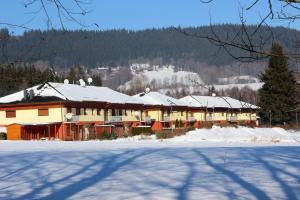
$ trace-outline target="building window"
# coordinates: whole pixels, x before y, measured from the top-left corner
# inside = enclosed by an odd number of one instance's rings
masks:
[[[49,116],[49,109],[38,109],[38,116]]]
[[[87,110],[88,109],[84,108],[84,115],[88,115]]]
[[[16,111],[14,110],[10,110],[12,111],[6,111],[6,118],[12,118],[16,117]]]
[[[72,113],[72,108],[71,107],[67,107],[67,113]]]
[[[167,116],[170,116],[170,111],[168,110],[167,112]]]
[[[122,110],[116,109],[112,109],[112,116],[118,116],[122,115]]]
[[[97,109],[97,115],[100,116],[101,114],[101,109]]]
[[[183,116],[183,111],[181,111],[181,116]]]
[[[76,115],[80,115],[80,108],[76,108]]]

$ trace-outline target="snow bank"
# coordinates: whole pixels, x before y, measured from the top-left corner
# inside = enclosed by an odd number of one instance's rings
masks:
[[[233,84],[217,85],[218,84],[214,85],[213,85],[216,90],[220,90],[233,89],[231,88],[236,87],[240,89],[241,89],[247,86],[248,87],[253,90],[256,91],[260,89],[260,87],[261,89],[264,83],[260,83],[262,82],[258,83],[253,83],[237,84]]]
[[[198,130],[188,132],[186,135],[181,136],[170,139],[170,141],[175,142],[196,142],[202,141],[223,142],[227,142],[231,143],[238,142],[265,143],[296,143],[300,142],[300,132],[291,133],[281,128],[258,128],[238,127],[239,128],[230,127],[223,128],[215,126],[211,129],[196,129]]]

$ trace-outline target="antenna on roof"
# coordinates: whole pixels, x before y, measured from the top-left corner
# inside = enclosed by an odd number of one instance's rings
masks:
[[[93,81],[93,80],[90,76],[87,80],[89,84],[90,86],[91,84]]]
[[[33,89],[30,89],[29,92],[29,98],[30,100],[34,98],[35,94]]]
[[[64,82],[64,84],[69,84],[69,80],[67,79],[65,79]]]
[[[145,90],[145,94],[146,94],[150,92],[150,88],[148,86]]]
[[[25,88],[24,92],[24,96],[23,99],[27,101],[29,98],[29,94],[27,90]]]
[[[85,87],[86,85],[85,81],[82,79],[80,79],[79,82],[80,86]]]

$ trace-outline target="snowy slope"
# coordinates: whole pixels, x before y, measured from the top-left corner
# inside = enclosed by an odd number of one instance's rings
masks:
[[[249,87],[251,89],[255,91],[259,90],[263,85],[263,83],[261,82],[257,83],[253,83],[239,84],[231,84],[217,85],[213,85],[216,90],[223,90],[230,89],[234,87],[236,87],[240,89],[241,89],[245,87]]]
[[[130,89],[132,84],[134,84],[135,80],[140,80],[142,85],[145,87],[151,85],[149,86],[153,87],[152,83],[155,82],[157,88],[168,88],[172,86],[177,85],[177,87],[188,86],[194,86],[195,81],[196,82],[200,84],[204,84],[201,78],[197,73],[186,71],[174,71],[175,67],[173,66],[163,66],[161,67],[155,67],[154,69],[150,70],[145,70],[137,72],[134,70],[132,71],[133,79],[120,86],[119,88],[121,91],[125,91]]]
[[[261,81],[257,78],[252,76],[246,75],[242,75],[240,76],[234,76],[222,78],[218,78],[217,81],[220,84],[239,84],[243,83],[241,84],[250,83],[258,83]]]

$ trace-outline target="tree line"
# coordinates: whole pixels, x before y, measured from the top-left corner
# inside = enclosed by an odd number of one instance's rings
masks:
[[[2,64],[0,67],[0,97],[19,91],[26,89],[33,86],[47,82],[62,82],[66,79],[68,79],[70,83],[78,83],[79,79],[82,79],[86,81],[89,76],[93,79],[92,85],[98,86],[102,86],[102,80],[100,76],[96,75],[90,76],[79,66],[74,67],[69,70],[68,74],[58,74],[55,70],[51,68],[47,68],[43,70],[36,68],[32,65],[28,65],[16,66],[12,64]]]
[[[107,65],[112,67],[116,65],[128,65],[129,60],[142,59],[140,58],[149,59],[162,58],[164,63],[171,63],[175,60],[185,59],[183,60],[194,59],[198,62],[202,62],[211,65],[229,65],[236,61],[226,51],[213,44],[208,40],[191,37],[185,35],[171,27],[172,28],[152,29],[137,31],[122,30],[92,31],[78,30],[74,31],[60,30],[39,31],[41,30],[28,31],[20,36],[11,35],[5,28],[0,31],[0,46],[1,50],[0,59],[0,63],[19,62],[31,63],[40,60],[47,61],[49,66],[53,66],[69,68],[70,66],[83,65],[88,68],[92,68]],[[193,34],[200,34],[209,36],[212,34],[211,29],[221,38],[229,40],[239,31],[240,25],[225,24],[223,25],[217,25],[181,29]],[[282,44],[284,49],[293,49],[295,42],[299,36],[298,31],[281,27],[272,28],[273,37]],[[262,40],[269,37],[269,27],[262,27],[257,37],[252,38],[254,43],[255,40]],[[240,49],[230,49],[234,54],[243,56],[244,52]],[[247,26],[250,32],[255,30],[257,26]]]

